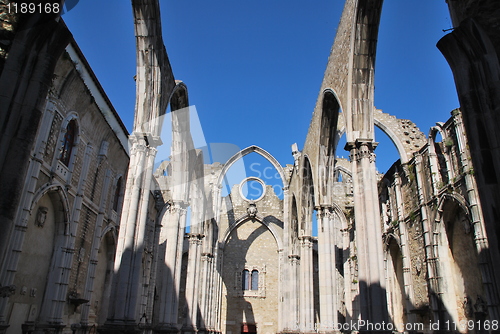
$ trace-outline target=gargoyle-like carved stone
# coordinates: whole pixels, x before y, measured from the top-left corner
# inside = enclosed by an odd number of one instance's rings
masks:
[[[14,294],[16,290],[16,286],[14,285],[11,285],[7,286],[1,286],[0,289],[0,297],[4,298],[9,297]]]
[[[247,209],[247,212],[249,216],[253,218],[254,217],[255,217],[258,211],[256,207],[255,203],[250,203]]]
[[[39,206],[36,216],[35,225],[39,227],[43,227],[47,218],[48,208],[46,207],[41,206],[40,208]]]

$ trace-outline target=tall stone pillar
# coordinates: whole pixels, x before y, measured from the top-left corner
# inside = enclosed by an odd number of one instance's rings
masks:
[[[212,286],[211,282],[212,272],[211,268],[212,266],[213,255],[209,253],[202,253],[201,256],[201,289],[202,293],[200,295],[200,308],[201,322],[199,325],[199,330],[203,332],[208,332],[209,328],[209,314],[213,308],[210,304],[211,299],[210,298],[212,290]]]
[[[108,322],[99,330],[103,333],[110,333],[122,331],[140,332],[139,323],[141,316],[145,311],[140,308],[143,282],[142,271],[144,248],[144,242],[146,230],[151,181],[155,155],[156,155],[156,147],[160,140],[147,139],[142,133],[133,133],[130,139],[132,143],[130,165],[127,179],[116,254],[114,271],[115,273],[111,295],[110,309],[108,315]]]
[[[200,251],[203,235],[195,233],[190,233],[188,236],[189,240],[188,263],[186,285],[186,291],[185,293],[187,305],[187,314],[184,320],[183,332],[197,332],[198,328],[197,322],[199,306],[198,289],[199,283]]]
[[[422,161],[423,159],[421,154],[415,154],[415,171],[420,211],[422,221],[423,235],[427,268],[427,274],[429,285],[431,310],[433,311],[434,319],[440,319],[440,304],[438,296],[441,292],[439,281],[439,276],[440,278],[437,254],[437,247],[434,242],[434,240],[432,224],[429,217],[431,216],[431,210],[426,203],[426,199],[423,190],[424,181],[423,180],[424,174],[422,168]],[[436,157],[430,155],[429,160],[430,164]],[[433,196],[437,188],[433,188]]]
[[[355,215],[357,255],[359,268],[360,304],[360,319],[375,323],[387,322],[387,307],[383,263],[382,231],[381,231],[377,184],[375,168],[375,156],[374,151],[376,144],[371,140],[357,139],[354,143],[347,143],[346,147],[350,152],[350,158],[352,166],[354,193],[354,211]]]
[[[156,331],[165,333],[176,332],[180,329],[177,322],[179,303],[180,278],[181,272],[183,244],[186,219],[186,204],[182,202],[173,202],[170,206],[164,216],[161,223],[163,227],[161,236],[162,244],[166,246],[160,250],[163,259],[159,264],[158,275],[161,287],[158,292],[160,304],[159,307],[159,317]]]
[[[335,241],[334,230],[335,213],[331,207],[321,207],[318,211],[318,251],[319,273],[320,312],[320,316],[319,333],[325,333],[332,332],[337,321],[337,302],[335,285],[336,273]]]
[[[96,222],[91,251],[89,269],[88,269],[83,298],[87,300],[91,300],[94,289],[94,282],[98,260],[98,254],[102,241],[101,237],[105,211],[107,207],[106,203],[107,197],[103,195],[100,200],[99,211]],[[85,329],[89,323],[89,318],[90,304],[88,303],[82,305],[81,318],[81,324]],[[102,190],[102,194],[108,194],[111,180],[111,170],[107,169],[106,171],[104,183]]]
[[[403,268],[404,294],[406,296],[404,308],[407,310],[406,315],[407,321],[414,323],[416,322],[416,313],[409,312],[415,307],[413,305],[414,299],[413,295],[410,256],[410,252],[409,248],[407,224],[404,220],[404,206],[402,190],[402,184],[400,175],[396,172],[394,175],[394,185],[396,200],[397,212],[397,216],[399,223],[400,244]],[[419,188],[418,193],[423,192]]]
[[[290,271],[289,280],[289,291],[288,312],[285,316],[287,317],[287,326],[286,330],[290,332],[297,332],[299,328],[299,303],[298,305],[299,297],[299,278],[300,260],[300,256],[296,255],[291,255],[288,257],[289,261],[289,267]]]
[[[310,236],[301,236],[300,241],[301,258],[300,273],[300,331],[304,333],[310,333],[314,332],[314,305],[313,274],[313,270],[312,237]]]
[[[457,135],[457,141],[460,154],[460,159],[464,172],[464,176],[467,192],[467,199],[470,206],[471,218],[474,234],[475,245],[480,258],[479,263],[484,288],[489,307],[488,308],[489,314],[491,319],[500,319],[499,300],[499,296],[497,288],[494,282],[494,271],[490,254],[490,243],[487,236],[483,213],[480,203],[474,171],[469,155],[467,154],[465,128],[463,123],[461,114],[458,109],[452,113]]]

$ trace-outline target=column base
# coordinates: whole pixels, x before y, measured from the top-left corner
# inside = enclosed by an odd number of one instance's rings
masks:
[[[97,328],[97,332],[103,334],[142,334],[146,328],[151,328],[147,325],[141,324],[141,325],[134,322],[118,321],[108,321],[104,325]]]
[[[25,323],[21,325],[22,331],[23,334],[49,334],[47,333],[53,334],[62,333],[62,331],[66,326],[63,324],[36,324],[33,322],[25,322]]]
[[[0,334],[5,334],[7,329],[11,326],[7,324],[0,324]]]
[[[179,328],[175,325],[171,324],[160,324],[162,325],[158,325],[153,328],[153,332],[156,334],[174,334],[180,333],[180,332]]]
[[[197,330],[196,326],[188,325],[186,325],[181,328],[181,333],[184,334],[194,334],[199,333],[198,328]]]

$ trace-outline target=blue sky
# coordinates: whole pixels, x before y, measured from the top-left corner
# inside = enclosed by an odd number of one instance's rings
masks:
[[[231,143],[242,149],[252,144],[260,146],[275,156],[282,165],[293,163],[290,146],[296,142],[302,149],[343,6],[342,0],[238,1],[161,0],[163,37],[176,79],[184,81],[188,87],[190,104],[195,105],[206,141],[210,143]],[[421,0],[417,1],[385,0],[380,28],[377,58],[375,101],[376,107],[399,118],[412,119],[426,135],[435,122],[448,120],[451,110],[459,106],[450,69],[435,45],[446,33],[441,30],[452,28],[445,0]],[[126,126],[131,132],[135,100],[135,44],[131,4],[123,0],[81,0],[74,8],[62,16]],[[398,157],[392,143],[381,136],[379,131],[376,140],[381,143],[376,151],[378,170],[385,171]],[[339,155],[349,155],[339,147]]]

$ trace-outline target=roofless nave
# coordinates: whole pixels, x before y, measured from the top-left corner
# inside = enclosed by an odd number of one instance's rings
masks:
[[[437,43],[453,70],[461,105],[447,122],[434,126],[426,137],[413,123],[375,110],[373,103],[374,60],[382,0],[347,0],[303,150],[294,149],[290,165],[283,167],[264,148],[249,146],[223,164],[204,164],[201,150],[195,150],[189,128],[187,85],[174,79],[159,29],[159,3],[152,0],[133,0],[137,49],[137,101],[135,122],[128,153],[126,130],[63,22],[52,15],[4,15],[2,33],[10,43],[1,43],[0,112],[2,131],[0,146],[0,223],[4,232],[0,237],[0,331],[7,333],[148,333],[193,332],[294,333],[403,330],[405,325],[418,332],[456,331],[465,333],[497,330],[498,320],[499,248],[497,238],[499,159],[497,132],[500,82],[498,14],[500,5],[494,1],[449,1],[454,30]],[[233,163],[250,152],[263,156],[276,170],[283,184],[283,198],[278,198],[270,185],[264,185],[261,198],[247,199],[239,187],[247,181],[265,183],[257,178],[244,179],[225,197],[221,192],[223,179]],[[383,177],[375,172],[374,126],[380,127],[396,144],[400,158]],[[161,117],[169,105],[172,112],[172,157],[154,171]],[[336,145],[345,132],[350,159],[336,158]],[[447,327],[471,320],[475,328]],[[312,234],[313,215],[317,215],[318,236]]]

